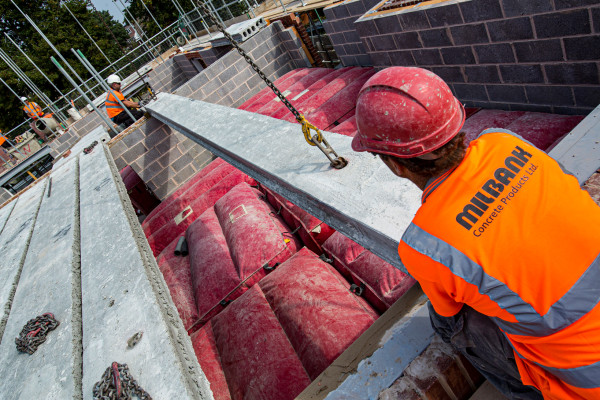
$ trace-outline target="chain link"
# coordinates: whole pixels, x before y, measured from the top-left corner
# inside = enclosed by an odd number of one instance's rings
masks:
[[[96,382],[93,388],[93,400],[131,400],[133,395],[137,396],[140,400],[152,400],[151,396],[143,389],[131,375],[127,364],[120,364],[114,361],[105,371],[102,376],[100,381]]]
[[[45,342],[47,334],[56,328],[60,323],[54,317],[53,313],[46,313],[28,321],[20,333],[19,337],[15,338],[16,347],[18,351],[33,354],[41,344]]]
[[[339,157],[333,149],[324,139],[320,130],[316,127],[308,122],[305,118],[287,99],[274,84],[260,69],[251,58],[238,44],[235,40],[226,30],[222,23],[215,18],[203,1],[197,1],[196,3],[207,17],[228,40],[231,44],[265,83],[275,94],[294,116],[299,123],[302,124],[302,129],[305,139],[309,145],[318,147],[326,156],[330,160],[331,166],[337,169],[341,169],[347,165],[347,161],[343,157]],[[313,136],[310,133],[311,129],[317,133]],[[335,154],[335,160],[330,156]]]

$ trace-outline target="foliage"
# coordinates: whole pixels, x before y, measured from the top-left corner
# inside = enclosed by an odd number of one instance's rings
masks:
[[[122,24],[115,21],[107,11],[97,12],[87,8],[85,0],[14,0],[21,10],[29,16],[60,53],[83,79],[91,78],[90,74],[71,52],[71,48],[81,50],[98,72],[107,67],[109,63],[102,53],[114,63],[126,50],[128,35]],[[52,85],[4,35],[8,34],[57,88],[71,100],[78,96],[78,92],[67,94],[74,89],[49,59],[53,55],[62,65],[65,70],[70,71],[35,29],[9,0],[0,2],[0,46],[47,97],[53,101],[58,100],[61,96]],[[0,129],[6,132],[23,122],[25,118],[21,103],[5,85],[0,84],[0,106],[4,111],[0,116]],[[24,95],[29,96],[47,111],[45,102],[35,96],[10,68],[2,62],[0,77],[20,96]],[[65,7],[71,11],[94,40],[96,45],[90,40]],[[95,97],[101,94],[102,90],[98,89],[94,91]],[[61,100],[61,107],[67,104],[65,100]],[[102,18],[111,30],[106,29]],[[111,72],[107,71],[102,74],[105,77]],[[12,134],[22,134],[23,129]]]

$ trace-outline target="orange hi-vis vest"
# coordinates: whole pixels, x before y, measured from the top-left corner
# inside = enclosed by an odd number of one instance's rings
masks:
[[[417,279],[437,312],[444,316],[454,316],[465,303],[495,321],[513,347],[516,361],[523,383],[537,387],[547,399],[600,399],[600,209],[586,192],[581,189],[576,178],[564,172],[559,164],[543,152],[507,131],[493,129],[485,132],[468,147],[465,158],[456,168],[429,182],[423,193],[423,203],[401,239],[399,255],[410,274]]]
[[[44,114],[41,108],[37,103],[33,102],[28,102],[23,108],[29,118],[31,118],[35,120],[44,116]]]
[[[123,94],[119,91],[110,89],[112,90],[107,93],[107,96],[105,102],[105,107],[109,118],[113,118],[124,110],[114,96],[113,93],[115,93],[118,98],[121,102],[126,99]]]

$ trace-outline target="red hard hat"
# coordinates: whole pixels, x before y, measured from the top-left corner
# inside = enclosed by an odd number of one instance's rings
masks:
[[[356,109],[356,118],[358,131],[351,144],[354,151],[368,151],[396,156],[402,158],[416,157],[435,150],[447,143],[459,132],[465,121],[464,107],[453,95],[445,82],[439,77],[428,70],[412,67],[391,67],[374,74],[363,86],[358,97]]]

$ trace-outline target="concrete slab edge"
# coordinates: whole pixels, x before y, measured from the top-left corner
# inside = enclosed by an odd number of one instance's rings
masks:
[[[187,385],[187,391],[191,398],[206,400],[212,400],[213,398],[209,383],[200,367],[194,352],[191,342],[169,293],[169,290],[160,271],[140,225],[116,165],[106,143],[101,143],[116,185],[119,197],[136,243],[149,281],[153,290],[163,317],[169,328],[169,335],[180,363],[178,366]],[[203,394],[211,394],[207,398]]]
[[[12,302],[19,282],[22,270],[24,264],[35,226],[35,224],[41,205],[43,197],[43,193],[45,193],[47,183],[47,179],[44,183],[44,188],[42,191],[35,209],[31,228],[28,234],[20,260],[17,267],[17,272],[13,281],[12,287],[9,294],[8,299],[5,305],[4,312],[0,321],[0,343],[2,342],[3,336],[12,306]]]
[[[71,324],[72,328],[73,362],[72,370],[74,381],[74,400],[83,400],[83,329],[82,306],[81,273],[81,238],[80,215],[80,169],[79,154],[75,158],[75,199],[73,233],[74,239],[72,247],[72,291],[71,295],[72,301],[72,319]]]

